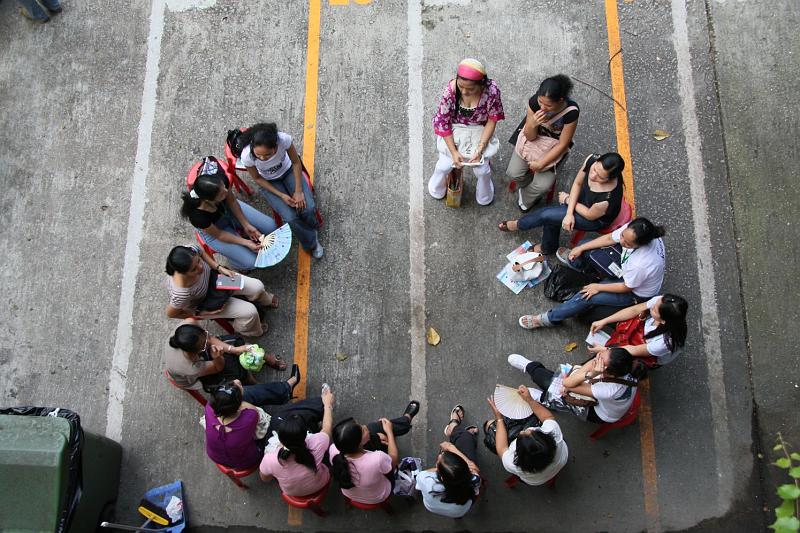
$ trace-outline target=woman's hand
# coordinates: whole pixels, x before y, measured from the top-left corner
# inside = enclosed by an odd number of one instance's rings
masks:
[[[325,388],[324,393],[323,391],[322,398],[323,406],[329,408],[333,408],[334,402],[334,396],[330,388]]]
[[[211,317],[216,315],[222,312],[222,308],[219,309],[211,311],[208,310],[200,312],[201,313],[196,313],[195,316],[203,318],[207,317]]]
[[[484,147],[483,143],[480,143],[477,149],[469,161],[471,163],[476,163],[480,162],[485,147]]]
[[[294,203],[294,207],[298,209],[305,209],[306,205],[305,197],[302,189],[294,192],[292,196],[292,199]]]
[[[386,435],[388,437],[393,437],[393,429],[391,421],[386,418],[380,418],[379,421],[381,424],[383,431]]]
[[[547,122],[547,114],[540,109],[532,114],[531,117],[535,125],[538,126],[543,124]]]
[[[566,231],[573,231],[575,222],[575,218],[573,214],[566,214],[562,220],[562,228]]]
[[[249,224],[244,225],[243,229],[250,239],[254,241],[259,241],[262,236],[261,232],[255,227],[251,224],[247,223]]]
[[[559,204],[567,204],[569,199],[569,193],[563,192],[564,191],[560,192],[558,196],[559,200]]]
[[[605,369],[605,366],[602,358],[598,354],[592,362],[592,369],[597,376],[603,373]]]
[[[461,168],[463,167],[464,159],[462,155],[457,151],[455,151],[450,153],[453,162],[453,166],[456,168]]]
[[[592,297],[600,292],[600,284],[596,283],[592,283],[583,287],[580,292],[585,300],[591,299]]]
[[[579,245],[571,250],[570,254],[569,254],[568,258],[570,261],[574,261],[577,259],[582,255],[583,251],[582,247]]]
[[[445,451],[452,452],[455,447],[451,442],[446,441],[441,443],[440,444],[440,449],[441,451]]]
[[[497,408],[493,398],[492,396],[491,396],[486,399],[489,404],[495,419],[502,419],[503,416]]]
[[[218,270],[217,268],[218,273],[227,276],[232,277],[236,275],[235,271],[227,267],[222,266],[218,266]]]
[[[606,347],[598,344],[594,344],[596,345],[590,346],[586,349],[591,353],[597,354],[602,351],[606,350]]]
[[[538,172],[542,170],[544,166],[540,161],[536,160],[534,161],[529,162],[529,167],[530,171],[534,173]]]
[[[210,344],[208,348],[208,352],[211,357],[215,359],[216,358],[224,356],[225,351],[223,343],[219,345],[217,344]]]
[[[531,395],[529,390],[526,386],[522,385],[520,385],[517,390],[519,395],[528,403],[532,403],[534,401]]]
[[[245,239],[243,243],[244,246],[253,252],[257,254],[260,251],[261,247],[260,243],[257,243],[251,240],[247,240]]]
[[[282,201],[291,207],[296,207],[295,201],[293,197],[287,194],[282,194],[280,197]]]
[[[593,335],[597,333],[599,331],[604,327],[606,326],[606,322],[605,319],[600,319],[602,320],[595,321],[591,324],[590,329],[590,333]]]

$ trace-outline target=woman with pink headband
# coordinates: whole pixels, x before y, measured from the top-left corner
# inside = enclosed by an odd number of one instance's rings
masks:
[[[428,184],[428,191],[435,199],[442,199],[446,194],[446,184],[447,176],[453,167],[460,168],[466,164],[472,167],[477,179],[476,200],[479,205],[489,205],[494,199],[494,188],[489,160],[497,151],[499,143],[494,135],[496,123],[505,118],[499,89],[495,81],[488,78],[484,66],[476,59],[468,58],[459,63],[456,78],[450,81],[445,88],[433,120],[434,131],[438,137],[437,147],[439,152],[439,158]]]

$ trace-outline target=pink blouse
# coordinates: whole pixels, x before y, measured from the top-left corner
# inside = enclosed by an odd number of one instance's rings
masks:
[[[466,114],[459,112],[454,89],[449,82],[444,90],[433,121],[434,132],[439,136],[444,137],[452,135],[452,122],[465,125],[485,125],[489,119],[496,122],[505,119],[500,90],[494,80],[489,80],[481,95],[478,105],[471,112]]]

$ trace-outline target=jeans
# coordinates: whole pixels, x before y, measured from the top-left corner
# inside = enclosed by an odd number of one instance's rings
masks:
[[[243,245],[225,242],[214,237],[203,230],[199,230],[204,240],[209,246],[229,259],[232,267],[241,270],[254,269],[257,254]],[[259,230],[263,234],[269,234],[278,227],[272,218],[243,202],[238,201],[246,220]],[[241,226],[232,214],[228,213],[219,219],[215,225],[218,229],[238,236],[238,230]]]
[[[363,447],[367,450],[374,451],[380,450],[386,452],[388,448],[380,442],[379,434],[384,434],[382,424],[378,421],[367,424],[370,435],[369,442]],[[407,434],[411,430],[412,424],[409,418],[404,415],[390,420],[394,436],[397,437]]]
[[[450,433],[449,441],[472,462],[477,463],[477,452],[478,438],[477,433],[471,432],[459,425]]]
[[[303,249],[310,252],[317,246],[317,229],[319,225],[316,215],[316,207],[313,195],[306,180],[302,177],[301,182],[306,203],[305,209],[298,210],[286,204],[281,198],[261,187],[260,192],[285,223],[289,224],[293,232],[297,237]],[[281,192],[291,196],[295,191],[295,180],[292,167],[279,178],[268,181],[271,185]]]
[[[253,385],[243,385],[243,401],[247,402],[256,406],[262,407],[266,405],[281,405],[286,403],[290,400],[291,392],[291,386],[285,381],[279,382],[261,383]]]
[[[34,0],[16,0],[17,5],[24,9],[30,17],[36,20],[45,20],[49,19],[49,14]],[[46,8],[53,11],[60,9],[60,4],[58,0],[41,0],[41,4]]]
[[[305,421],[308,432],[315,433],[319,431],[319,426],[324,414],[324,407],[321,397],[315,397],[289,404],[282,407],[272,416],[267,433],[267,439],[274,432],[279,430],[280,426],[284,420],[294,415],[300,416]]]
[[[561,227],[563,218],[567,213],[567,205],[555,205],[542,208],[525,215],[518,220],[518,230],[524,231],[542,226],[542,236],[541,249],[544,254],[551,254],[555,253],[558,247]],[[575,216],[574,230],[595,231],[602,229],[603,225],[597,220],[589,220],[576,213]]]
[[[600,292],[588,299],[584,298],[582,294],[578,292],[573,297],[545,313],[543,317],[543,323],[546,325],[556,325],[568,318],[577,316],[595,307],[602,306],[625,308],[645,300],[637,298],[632,292],[620,293],[604,292]],[[606,279],[600,282],[601,284],[620,283],[620,279]]]

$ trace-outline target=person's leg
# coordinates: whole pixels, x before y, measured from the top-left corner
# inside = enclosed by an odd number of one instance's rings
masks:
[[[446,195],[446,179],[448,174],[452,168],[453,163],[451,158],[449,156],[440,153],[433,173],[428,182],[428,191],[431,196],[437,199],[443,199]]]
[[[298,216],[307,227],[311,230],[316,230],[319,226],[319,222],[316,216],[316,208],[315,199],[307,181],[303,178],[301,183],[306,203],[306,207],[302,210],[298,212]],[[282,178],[285,188],[290,195],[294,194],[295,190],[295,179],[293,173]]]
[[[547,368],[541,363],[537,361],[531,361],[525,368],[525,372],[530,376],[533,381],[543,392],[547,391],[553,379],[555,373]]]
[[[248,204],[238,200],[239,205],[246,219],[263,234],[268,234],[275,230],[277,226],[273,218],[258,210]]]
[[[243,400],[251,404],[262,407],[266,405],[281,405],[286,403],[290,400],[291,394],[291,386],[285,381],[279,382],[261,383],[253,385],[243,385]]]
[[[253,269],[256,261],[257,254],[242,245],[225,242],[214,237],[201,230],[199,232],[208,246],[225,256],[229,261],[232,268],[239,270],[246,270]],[[227,230],[222,230],[231,233],[235,232]]]
[[[288,223],[292,229],[293,233],[297,238],[304,250],[311,251],[315,248],[317,243],[316,218],[314,217],[315,223],[315,227],[310,227],[303,219],[295,208],[288,205],[281,198],[262,188],[260,192],[267,200],[272,208],[277,211],[284,223]],[[294,176],[290,168],[281,178],[271,181],[270,184],[274,186],[283,193],[291,195],[294,191]],[[304,189],[308,186],[304,184]]]
[[[292,416],[296,415],[301,417],[306,424],[308,431],[314,433],[318,432],[320,423],[324,414],[324,408],[321,397],[315,397],[287,404],[279,409],[271,418],[270,424],[267,435],[271,435],[273,430],[277,431],[283,421]]]
[[[237,298],[232,297],[228,299],[222,310],[211,318],[221,318],[232,319],[234,330],[246,337],[260,337],[264,332],[257,309],[253,303]]]
[[[38,22],[46,22],[50,20],[49,14],[34,0],[16,0],[20,13],[28,19]]]
[[[542,197],[548,193],[556,179],[555,170],[549,170],[536,172],[528,185],[519,189],[519,198],[521,202],[520,208],[526,209],[532,206],[539,201]]]
[[[566,213],[567,207],[563,205],[555,205],[553,206],[546,206],[531,212],[521,217],[517,222],[517,229],[520,231],[526,231],[543,225],[558,222],[559,225]]]
[[[492,170],[488,159],[481,165],[472,168],[477,179],[476,190],[476,201],[478,204],[483,206],[491,204],[494,198],[494,187],[492,179]]]
[[[531,181],[533,177],[529,170],[529,166],[527,162],[519,156],[513,149],[511,155],[506,171],[506,175],[508,178],[516,183],[518,189],[526,187]]]
[[[401,436],[406,434],[410,431],[412,426],[411,419],[404,415],[390,420],[395,437]],[[377,436],[378,433],[384,433],[381,423],[378,420],[367,424],[371,436]]]
[[[466,429],[463,424],[456,427],[450,434],[449,441],[455,445],[457,449],[473,462],[477,463],[477,445],[478,443],[477,432]]]
[[[244,297],[249,301],[259,305],[266,306],[271,306],[275,295],[266,291],[262,281],[248,276],[243,276],[243,288],[233,292],[234,295]]]
[[[576,293],[573,297],[542,315],[543,322],[547,325],[556,325],[568,318],[571,318],[581,314],[596,306],[605,306],[623,308],[635,304],[636,300],[632,292],[622,293],[600,292],[589,299],[584,298],[581,293]],[[600,283],[618,283],[618,280],[605,280]]]

